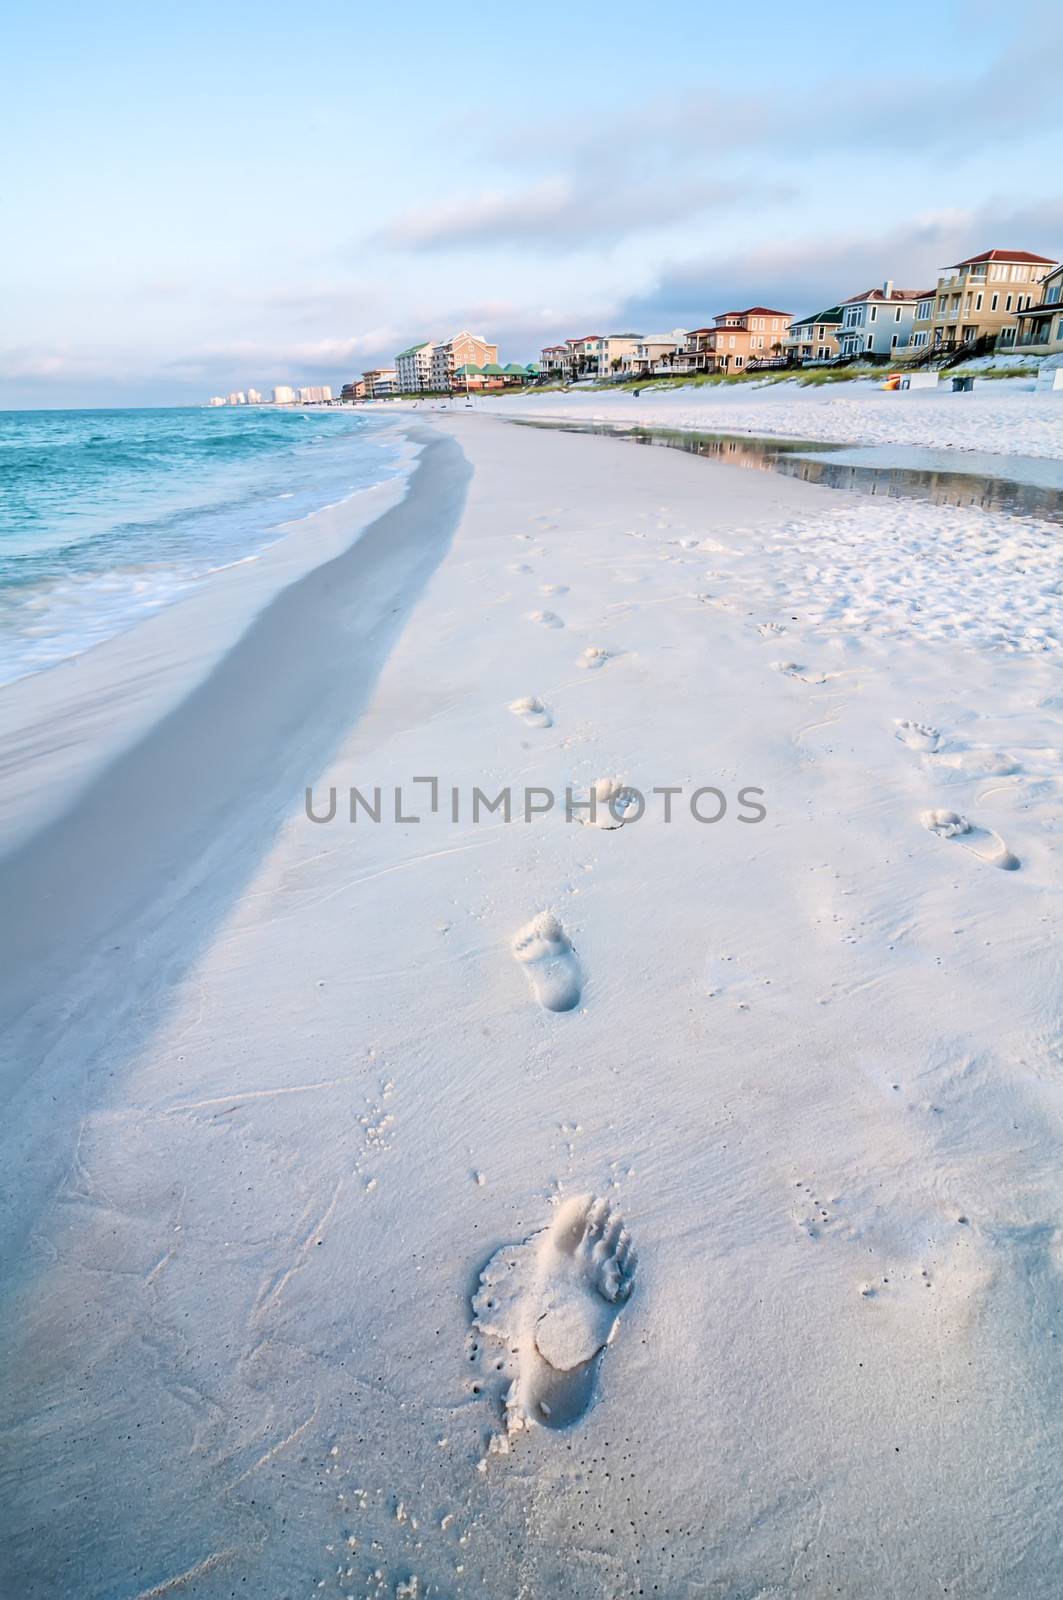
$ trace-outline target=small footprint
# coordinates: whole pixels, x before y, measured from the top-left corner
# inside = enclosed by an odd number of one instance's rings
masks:
[[[552,913],[544,912],[535,917],[515,936],[512,947],[515,958],[524,965],[533,994],[542,1008],[556,1012],[570,1011],[579,1003],[582,985],[579,966],[570,942],[560,922]]]
[[[549,712],[540,699],[534,696],[529,696],[514,701],[509,706],[509,711],[513,714],[522,718],[527,726],[545,728],[552,726],[552,718]]]
[[[773,669],[804,683],[815,686],[822,685],[840,674],[834,673],[822,673],[818,674],[804,665],[791,661],[775,661],[771,663]]]
[[[562,584],[545,584],[540,586],[540,593],[547,595],[561,595],[569,592],[569,586]]]
[[[774,622],[768,622],[758,626],[758,633],[764,637],[772,637],[784,634],[787,631],[784,625]]]
[[[610,658],[610,652],[602,647],[591,646],[584,651],[579,660],[578,665],[589,670],[597,670],[604,666]]]
[[[955,839],[982,861],[1008,871],[1018,870],[1021,862],[1006,846],[1001,837],[992,830],[973,825],[965,816],[950,810],[927,810],[922,813],[921,820],[924,828],[941,838]]]
[[[586,801],[593,804],[593,811],[579,813],[580,822],[606,830],[614,830],[623,826],[625,822],[636,820],[632,814],[639,806],[639,796],[618,777],[605,777],[597,780],[592,786]]]
[[[895,719],[896,732],[895,737],[910,748],[922,752],[936,752],[939,746],[941,735],[939,730],[930,725],[906,719]]]
[[[472,1301],[473,1327],[505,1350],[503,1373],[509,1380],[504,1406],[507,1435],[514,1435],[537,1423],[560,1429],[579,1421],[592,1402],[597,1371],[604,1351],[615,1335],[619,1313],[633,1289],[636,1257],[627,1228],[605,1200],[582,1195],[565,1203],[549,1226],[521,1243],[500,1248],[481,1273],[479,1288]]]
[[[563,619],[553,612],[547,610],[533,612],[528,615],[528,619],[550,629],[559,629],[564,627]]]

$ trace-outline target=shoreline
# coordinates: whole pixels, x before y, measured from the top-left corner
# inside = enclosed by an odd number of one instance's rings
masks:
[[[238,1587],[359,1593],[417,1583],[423,1594],[625,1595],[639,1589],[867,1593],[894,1600],[940,1588],[1050,1600],[1055,1588],[1060,1422],[1051,1334],[1063,1305],[1057,1245],[1059,810],[1063,773],[1054,587],[1063,577],[1057,530],[977,511],[883,502],[664,450],[430,412],[410,492],[337,561],[286,589],[201,687],[20,858],[2,999],[21,997],[14,1053],[38,1066],[31,1128],[9,1107],[3,1169],[28,1168],[39,1204],[27,1249],[8,1266],[0,1417],[31,1468],[11,1493],[9,1564],[24,1593],[145,1594],[193,1576],[198,1600],[220,1600]],[[481,1271],[534,1251],[543,1229],[590,1193],[621,1215],[639,1254],[638,1274],[576,1426],[507,1429],[514,1351],[470,1318]],[[314,824],[303,811],[303,786],[385,792],[428,776],[495,794],[502,785],[763,790],[762,822],[648,814],[617,827],[436,814]],[[554,969],[528,946],[546,915]],[[971,816],[966,833],[924,821],[953,810]],[[114,840],[114,795],[131,808],[126,838]]]
[[[161,698],[145,702],[140,726],[121,716],[115,728],[111,649],[104,666],[102,719],[109,735],[81,766],[81,784],[48,819],[0,859],[0,893],[7,911],[0,934],[0,1014],[15,1021],[6,1036],[0,1078],[9,1117],[5,1170],[22,1170],[25,1189],[5,1194],[2,1259],[10,1264],[12,1220],[18,1237],[34,1191],[54,1177],[56,1159],[36,1147],[57,1145],[54,1126],[41,1130],[25,1102],[41,1095],[34,1078],[43,1067],[59,1080],[44,1091],[50,1101],[58,1088],[84,1095],[75,1078],[121,1015],[130,1020],[147,995],[158,996],[160,972],[182,967],[265,846],[285,811],[294,774],[314,773],[357,714],[406,615],[447,544],[462,491],[463,469],[448,441],[427,437],[399,499],[390,484],[368,493],[387,507],[358,530],[343,528],[341,548],[270,595],[235,639],[208,630],[202,659],[177,664]],[[34,781],[42,790],[55,782],[47,723],[40,729],[47,763]],[[439,506],[431,540],[423,541],[425,500]],[[146,622],[134,647],[144,649],[146,632],[162,632]],[[356,674],[347,688],[335,680],[344,668]],[[178,630],[186,617],[165,619]]]
[[[279,524],[269,545],[213,572],[198,587],[110,637],[53,664],[0,685],[0,768],[5,778],[0,806],[0,860],[61,814],[92,779],[204,681],[274,598],[309,572],[350,548],[376,518],[401,500],[416,452],[409,454],[403,471],[293,521]],[[396,418],[387,433],[409,440],[410,428]]]

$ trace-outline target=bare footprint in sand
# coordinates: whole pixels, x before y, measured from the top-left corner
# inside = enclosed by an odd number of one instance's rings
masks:
[[[930,725],[906,719],[895,719],[895,737],[911,749],[921,752],[932,753],[938,749],[941,737],[939,730]]]
[[[802,664],[791,661],[775,661],[771,663],[773,669],[794,679],[813,686],[820,686],[840,675],[835,673],[818,673]]]
[[[787,631],[784,625],[774,622],[766,622],[758,626],[758,633],[762,636],[768,638],[778,636],[783,634]]]
[[[527,726],[545,728],[552,726],[552,719],[550,714],[539,698],[533,696],[529,696],[514,701],[508,706],[509,711],[523,720]]]
[[[625,822],[637,820],[634,814],[645,807],[639,796],[618,777],[599,778],[593,785],[584,804],[590,804],[593,809],[579,814],[579,820],[585,824],[608,830],[614,830],[623,826]]]
[[[604,666],[610,658],[610,652],[602,647],[591,646],[584,651],[578,661],[580,667],[590,670],[597,670]]]
[[[579,1421],[590,1405],[601,1357],[615,1335],[619,1313],[633,1289],[636,1255],[623,1221],[605,1200],[583,1196],[567,1201],[546,1229],[496,1252],[480,1275],[480,1286],[472,1301],[473,1327],[505,1349],[504,1376],[510,1380],[504,1403],[507,1434],[516,1434],[537,1422],[558,1429]]]
[[[553,612],[545,610],[543,611],[536,611],[528,614],[528,620],[552,629],[559,629],[564,627],[563,619]]]
[[[568,593],[569,589],[568,585],[551,583],[540,586],[540,592],[544,595],[558,595]]]
[[[1006,846],[1001,837],[993,830],[973,825],[964,815],[948,810],[927,810],[922,813],[921,820],[924,827],[940,838],[957,840],[961,845],[986,863],[1010,871],[1017,870],[1022,863]]]
[[[535,917],[515,936],[512,947],[515,958],[524,965],[534,997],[543,1008],[555,1012],[569,1011],[579,1003],[582,987],[580,970],[571,944],[559,920],[552,913],[544,912]]]

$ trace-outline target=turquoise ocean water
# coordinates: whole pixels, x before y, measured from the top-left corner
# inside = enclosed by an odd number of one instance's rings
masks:
[[[80,653],[186,595],[223,567],[250,558],[284,535],[280,526],[400,472],[398,444],[381,436],[380,423],[351,410],[275,411],[263,408],[149,410],[0,412],[0,685]]]

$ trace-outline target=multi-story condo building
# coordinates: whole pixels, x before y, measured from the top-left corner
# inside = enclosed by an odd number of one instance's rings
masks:
[[[228,405],[233,406],[242,405],[246,404],[246,394],[242,391],[232,392],[228,395]]]
[[[791,322],[790,313],[756,305],[743,311],[730,311],[714,316],[713,326],[694,330],[687,334],[683,349],[677,354],[674,365],[677,371],[725,372],[742,370],[752,361],[770,361],[780,357]]]
[[[796,319],[792,322],[787,336],[783,341],[783,352],[787,360],[802,364],[813,364],[831,361],[839,355],[838,332],[843,319],[842,306],[834,306],[806,318]]]
[[[435,347],[432,342],[426,341],[414,345],[396,355],[395,362],[398,390],[403,393],[421,393],[432,388],[432,358]]]
[[[293,404],[296,400],[295,390],[290,385],[276,385],[272,391],[272,402],[278,405]]]
[[[912,333],[917,306],[930,294],[929,290],[897,289],[891,280],[887,280],[880,289],[867,290],[842,302],[842,320],[837,334],[840,356],[850,359],[867,354],[889,357],[900,346],[907,346]]]
[[[326,385],[312,385],[299,388],[299,401],[303,404],[310,404],[331,403],[332,397],[331,387]]]
[[[208,402],[208,407],[213,408],[224,407],[227,402],[223,396],[212,396]]]
[[[432,348],[430,386],[433,390],[448,391],[452,386],[452,381],[457,368],[469,365],[481,367],[498,362],[498,346],[464,330]]]
[[[365,387],[365,398],[369,400],[387,398],[393,396],[398,392],[396,369],[369,369],[362,374]]]
[[[341,391],[341,401],[349,403],[364,400],[366,396],[366,385],[364,379],[358,379],[343,385]]]
[[[249,388],[247,392],[247,403],[250,405],[257,405],[262,403],[262,396],[260,392],[253,388]]]
[[[1017,327],[1013,347],[1016,352],[1047,355],[1063,353],[1063,265],[1058,265],[1040,281],[1040,303],[1025,309],[1017,315]]]
[[[925,316],[923,306],[913,328],[912,346],[916,349],[930,346],[946,350],[981,340],[994,340],[999,348],[1013,345],[1019,313],[1040,303],[1042,279],[1059,264],[1053,259],[1023,251],[991,249],[942,270],[935,292],[926,291],[931,303]]]

